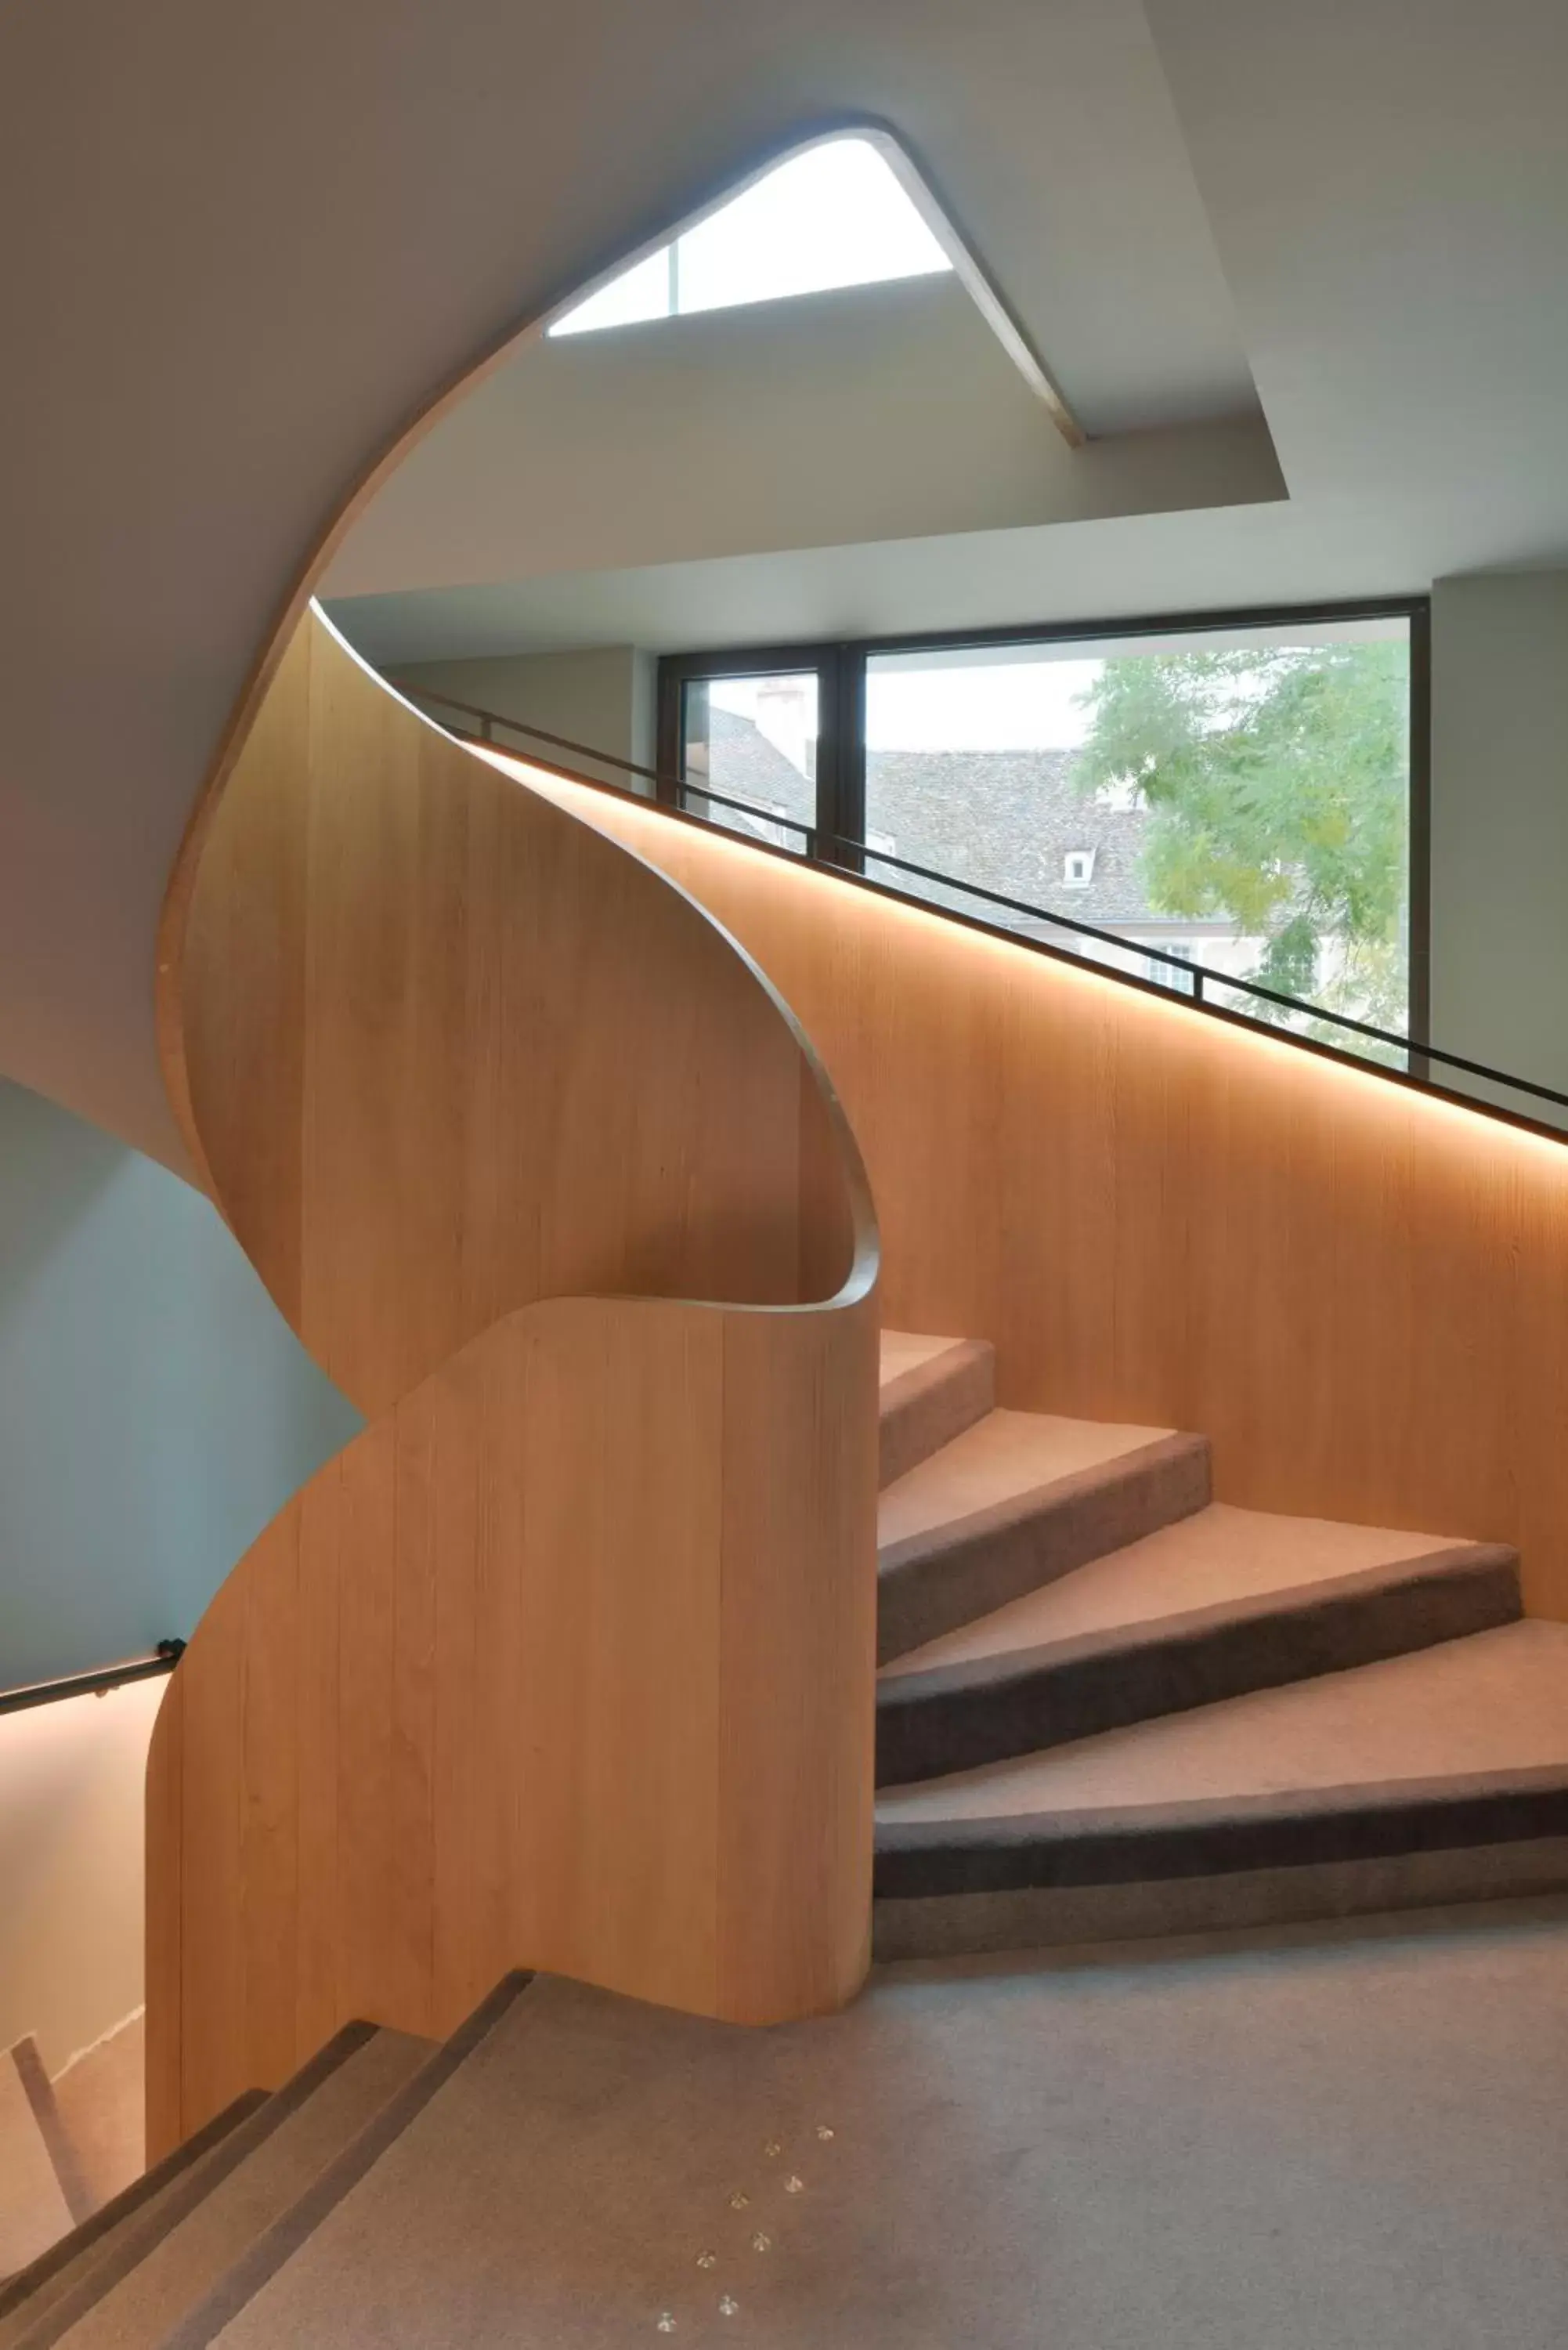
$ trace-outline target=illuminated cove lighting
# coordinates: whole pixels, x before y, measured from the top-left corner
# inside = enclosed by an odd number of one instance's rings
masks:
[[[597,331],[656,319],[843,287],[950,271],[954,265],[884,155],[866,138],[846,138],[819,143],[783,162],[717,211],[564,312],[547,329],[552,338]]]

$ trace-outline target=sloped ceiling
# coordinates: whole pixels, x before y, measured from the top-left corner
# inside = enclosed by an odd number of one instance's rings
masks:
[[[934,276],[711,312],[560,339],[531,338],[414,448],[357,522],[328,571],[325,591],[333,598],[430,587],[491,583],[796,548],[991,530],[1283,496],[1283,485],[1255,400],[1241,414],[1106,435],[1073,449],[955,276]]]
[[[178,839],[247,671],[325,529],[375,457],[483,353],[801,130],[846,109],[897,124],[1023,314],[1085,422],[1101,432],[1230,412],[1259,392],[1290,503],[1066,525],[1013,567],[1043,614],[1083,596],[1090,609],[1425,585],[1435,570],[1568,558],[1568,480],[1560,426],[1568,326],[1568,147],[1561,130],[1568,20],[1560,0],[56,0],[0,17],[0,197],[7,364],[0,372],[0,1067],[177,1161],[154,1053],[151,993],[157,910]]]

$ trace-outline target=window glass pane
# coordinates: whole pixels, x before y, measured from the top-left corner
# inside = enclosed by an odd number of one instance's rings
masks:
[[[553,338],[652,319],[952,269],[948,255],[883,154],[867,140],[848,138],[823,142],[784,162],[701,223],[560,316],[547,330]]]
[[[678,241],[678,307],[684,313],[950,269],[948,256],[882,155],[866,141],[845,140],[821,144],[785,162]]]
[[[1408,623],[1401,619],[872,657],[867,669],[867,845],[1025,903],[1038,914],[988,906],[971,894],[909,879],[868,855],[870,874],[1189,993],[1190,964],[1404,1035],[1408,1022]],[[1210,1000],[1354,1046],[1347,1033],[1226,985],[1204,986]],[[1355,1047],[1397,1059],[1395,1047]]]
[[[689,810],[752,837],[801,852],[809,849],[808,830],[816,821],[815,788],[818,724],[818,679],[814,670],[766,675],[721,676],[686,682],[682,698],[682,775],[688,779],[682,803]],[[700,780],[744,806],[730,806],[689,785]]]

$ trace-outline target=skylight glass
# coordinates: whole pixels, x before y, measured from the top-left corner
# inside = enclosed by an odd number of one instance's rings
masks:
[[[548,329],[552,337],[587,332],[657,318],[950,270],[953,265],[882,152],[868,140],[847,138],[817,144],[782,163],[727,204],[564,313]]]

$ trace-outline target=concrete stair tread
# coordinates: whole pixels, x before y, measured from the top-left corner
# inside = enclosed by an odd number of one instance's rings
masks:
[[[1030,1651],[1114,1632],[1156,1636],[1160,1626],[1199,1610],[1228,1607],[1242,1609],[1275,1595],[1325,1586],[1386,1568],[1391,1577],[1426,1559],[1490,1555],[1488,1546],[1449,1543],[1442,1537],[1250,1511],[1223,1503],[1214,1503],[1028,1593],[984,1617],[944,1634],[880,1669],[884,1684],[917,1673],[991,1660],[1002,1663]]]
[[[62,2295],[18,2341],[17,2350],[48,2350],[57,2342],[75,2350],[155,2350],[248,2247],[309,2185],[407,2082],[431,2053],[431,2043],[393,2031],[352,2026],[233,2134],[227,2143],[233,2167],[215,2166],[207,2190],[162,2226],[152,2213],[144,2230],[131,2231],[109,2261],[95,2263],[76,2291]]]
[[[1404,1782],[1463,1782],[1490,1774],[1560,1770],[1568,1783],[1568,1625],[1529,1618],[1422,1650],[1137,1724],[1012,1760],[881,1792],[877,1804],[879,1831],[949,1826],[959,1833],[990,1821],[1240,1802]]]
[[[995,1409],[884,1489],[878,1504],[878,1544],[883,1551],[919,1539],[925,1539],[1083,1472],[1113,1464],[1169,1437],[1171,1430],[1075,1419],[1059,1416]]]

